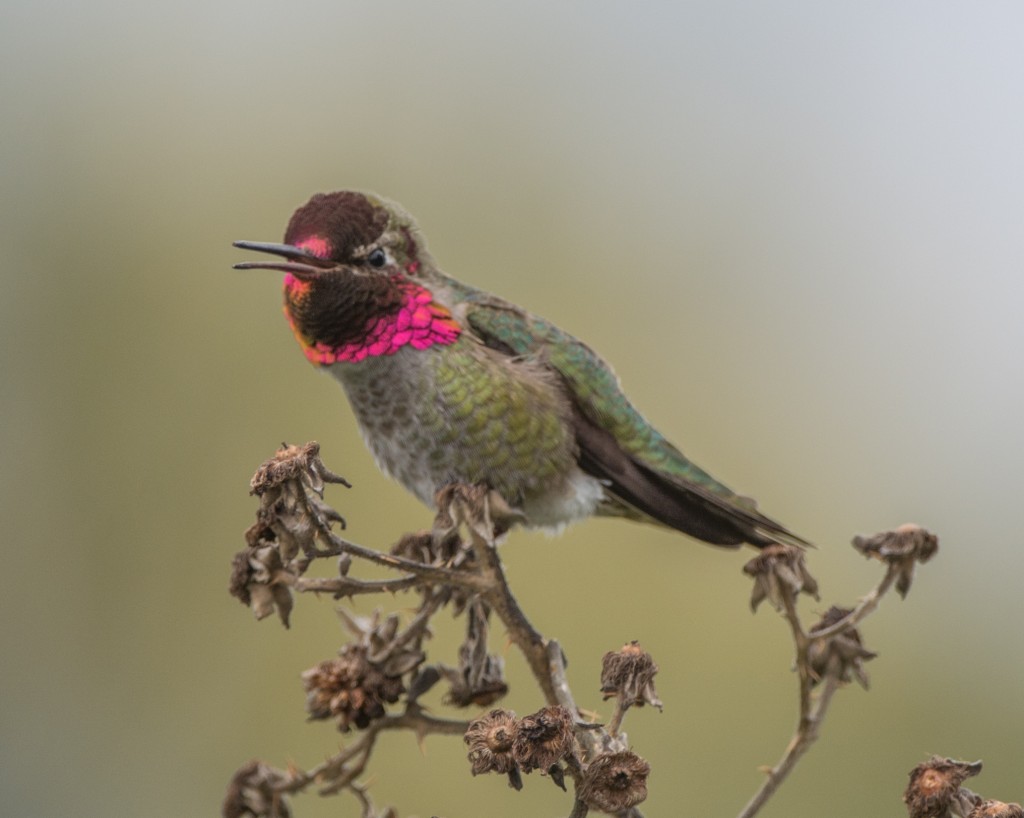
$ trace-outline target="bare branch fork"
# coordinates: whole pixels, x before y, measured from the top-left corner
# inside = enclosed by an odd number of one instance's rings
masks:
[[[333,719],[342,733],[361,731],[360,737],[310,770],[279,770],[255,760],[235,772],[223,805],[224,818],[282,818],[291,814],[288,798],[317,785],[321,794],[350,793],[360,805],[362,818],[398,818],[392,807],[378,812],[361,780],[381,733],[405,729],[416,735],[463,735],[472,775],[494,772],[506,776],[513,789],[523,788],[523,776],[535,770],[564,789],[570,780],[574,795],[569,818],[584,818],[591,810],[628,818],[642,818],[638,806],[646,797],[650,765],[632,750],[621,726],[630,707],[661,706],[653,682],[658,665],[635,641],[605,655],[599,680],[604,699],[614,699],[614,711],[606,725],[584,722],[568,684],[562,647],[533,627],[508,586],[496,544],[519,520],[519,514],[485,486],[451,485],[437,495],[438,515],[431,531],[403,536],[387,554],[349,541],[335,533],[345,520],[322,499],[326,483],[348,484],[322,464],[317,443],[284,447],[253,476],[250,489],[261,500],[256,523],[246,532],[247,548],[234,557],[230,590],[261,619],[276,612],[287,628],[296,593],[329,593],[338,598],[412,590],[420,595],[420,604],[403,627],[397,613],[364,618],[338,609],[353,638],[332,658],[302,673],[310,719]],[[852,678],[867,686],[863,663],[876,655],[862,646],[857,628],[892,587],[905,596],[917,562],[927,561],[937,550],[937,537],[917,526],[906,526],[853,542],[856,549],[887,564],[881,582],[852,609],[833,607],[809,630],[803,626],[796,603],[800,592],[817,597],[817,583],[806,569],[804,552],[791,546],[769,545],[743,568],[754,581],[752,608],[767,599],[787,620],[794,641],[800,718],[784,753],[739,817],[755,816],[817,738],[835,692]],[[546,706],[524,718],[498,707],[470,721],[431,716],[419,705],[419,698],[443,679],[449,686],[443,702],[457,708],[488,708],[507,693],[503,658],[487,651],[489,620],[493,612],[524,657]],[[445,608],[465,616],[466,634],[455,666],[429,662],[424,646],[431,620]],[[385,579],[361,579],[348,576],[354,559],[396,572]],[[336,558],[338,573],[330,578],[305,576],[312,562]]]

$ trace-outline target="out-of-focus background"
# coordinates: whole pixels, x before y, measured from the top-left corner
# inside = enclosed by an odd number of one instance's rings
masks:
[[[246,481],[280,441],[320,440],[326,461],[355,484],[328,496],[348,517],[353,540],[382,546],[430,521],[427,511],[375,471],[337,386],[305,363],[282,317],[277,274],[233,271],[232,239],[279,240],[291,210],[315,191],[359,187],[395,198],[416,214],[445,270],[543,314],[591,343],[614,363],[634,401],[693,458],[821,546],[808,557],[825,596],[808,611],[856,602],[881,573],[847,546],[851,537],[915,520],[941,534],[941,550],[903,602],[892,596],[864,627],[872,689],[843,689],[818,744],[764,815],[898,814],[907,771],[932,752],[987,762],[975,789],[1003,800],[1022,800],[1024,645],[1020,534],[1024,236],[1024,9],[1015,3],[731,3],[212,2],[56,4],[8,0],[0,12],[0,170],[3,554],[0,791],[11,816],[215,815],[229,775],[250,758],[309,767],[339,747],[331,724],[305,724],[299,671],[333,655],[343,638],[330,599],[299,599],[291,631],[253,617],[226,593],[229,562],[255,509]],[[502,550],[517,594],[541,630],[563,641],[579,702],[608,716],[597,689],[601,654],[635,638],[656,655],[665,711],[630,714],[630,741],[653,765],[647,814],[735,815],[780,753],[796,718],[790,643],[782,620],[768,608],[750,615],[744,553],[720,552],[649,527],[591,520],[556,539],[516,533]],[[373,798],[406,816],[567,815],[570,800],[537,775],[517,795],[495,776],[470,779],[460,740],[386,735],[373,762]],[[507,651],[513,708],[526,714],[542,704],[514,650]],[[298,816],[357,815],[355,801],[307,796],[294,802]],[[436,634],[437,657],[453,661],[459,626]]]

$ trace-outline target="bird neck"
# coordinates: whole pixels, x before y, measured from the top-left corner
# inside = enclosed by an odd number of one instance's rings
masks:
[[[450,345],[458,339],[463,329],[446,307],[434,301],[430,290],[401,276],[394,276],[391,281],[399,294],[398,308],[365,319],[362,331],[357,337],[339,345],[331,345],[320,341],[312,343],[301,333],[287,307],[286,314],[307,358],[316,365],[324,366],[339,362],[358,362],[371,357],[393,355],[407,345],[419,351],[437,345]],[[301,281],[288,282],[289,274],[285,282],[286,287],[303,286]]]

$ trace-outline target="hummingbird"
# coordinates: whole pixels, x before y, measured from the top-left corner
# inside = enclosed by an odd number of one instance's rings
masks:
[[[238,263],[236,269],[268,269],[284,272],[284,313],[307,359],[340,381],[367,445],[381,470],[432,508],[438,491],[452,483],[485,484],[517,512],[527,527],[555,530],[590,516],[616,516],[662,525],[717,546],[792,544],[803,546],[809,543],[759,511],[752,499],[739,495],[685,457],[630,403],[611,367],[587,345],[551,323],[514,304],[452,278],[439,269],[415,220],[398,204],[370,193],[343,191],[315,195],[291,215],[282,243],[236,241],[235,247],[277,256],[274,260]]]

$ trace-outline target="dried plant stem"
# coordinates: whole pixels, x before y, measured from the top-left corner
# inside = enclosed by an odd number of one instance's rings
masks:
[[[606,728],[608,733],[612,735],[617,735],[621,728],[622,723],[628,709],[628,705],[624,705],[621,698],[616,698],[614,713]]]
[[[570,813],[569,818],[586,818],[590,810],[584,801],[577,799],[574,804],[572,812]]]
[[[808,660],[808,653],[809,641],[800,621],[796,606],[796,594],[788,591],[783,595],[784,613],[786,620],[790,624],[796,652],[796,666],[799,682],[799,720],[797,733],[794,737],[794,742],[810,718],[813,679]]]
[[[511,641],[520,649],[549,705],[561,705],[574,714],[579,713],[565,671],[565,657],[559,642],[546,638],[534,628],[518,604],[506,580],[502,564],[492,537],[482,535],[475,526],[469,526],[469,536],[483,576],[487,579],[488,589],[480,595],[490,604],[505,626]],[[608,730],[577,730],[577,738],[588,758],[597,755],[609,742]],[[580,770],[571,764],[567,768],[574,780],[579,778]],[[579,801],[574,809],[583,809],[582,815],[586,814],[586,805]]]
[[[418,611],[405,629],[394,637],[388,647],[389,651],[396,651],[402,647],[413,642],[418,637],[429,630],[429,619],[443,606],[445,597],[442,591],[431,590],[425,593],[424,598]]]
[[[761,787],[738,815],[738,818],[753,818],[781,785],[802,757],[818,737],[821,725],[840,682],[832,675],[827,676],[817,698],[812,694],[816,679],[810,665],[808,653],[812,643],[834,637],[848,631],[876,610],[881,599],[888,591],[899,574],[899,566],[890,564],[878,585],[864,597],[853,611],[833,625],[808,633],[803,629],[796,606],[796,593],[788,590],[782,596],[783,614],[790,626],[795,646],[796,658],[795,663],[799,681],[799,717],[797,726],[781,759],[768,773]]]
[[[818,737],[820,726],[825,716],[834,693],[840,685],[835,678],[829,676],[815,703],[806,716],[801,716],[796,730],[779,762],[770,770],[761,787],[740,813],[737,818],[751,818],[758,813],[763,806],[781,785],[803,755]]]
[[[472,573],[448,569],[423,563],[384,553],[347,541],[328,530],[321,533],[329,539],[332,549],[338,555],[345,553],[365,559],[370,562],[405,572],[425,581],[444,583],[477,591],[482,591],[484,584],[481,578]]]
[[[288,783],[281,788],[283,792],[294,793],[302,791],[315,781],[323,784],[320,793],[325,796],[347,788],[352,789],[356,786],[354,782],[364,771],[379,734],[385,730],[410,729],[420,738],[429,734],[464,735],[469,723],[465,721],[442,719],[428,715],[414,705],[410,705],[403,713],[386,716],[370,725],[357,741],[309,770],[296,772]]]
[[[373,807],[373,803],[367,792],[367,787],[354,782],[349,785],[349,789],[360,803],[362,808],[361,812],[362,818],[372,818],[375,814]]]
[[[566,684],[557,685],[553,674],[563,665],[561,661],[556,665],[549,659],[549,643],[532,625],[523,612],[510,590],[493,538],[482,536],[475,526],[468,526],[472,545],[480,565],[480,571],[486,587],[481,592],[482,597],[487,601],[506,627],[510,639],[522,652],[548,704],[553,705],[563,703],[561,694],[569,690]]]
[[[548,667],[557,702],[575,714],[578,710],[573,695],[569,687],[565,669],[566,658],[559,642],[554,639],[546,639],[546,645],[547,667]]]
[[[900,565],[890,563],[884,576],[877,586],[861,600],[855,609],[841,620],[833,625],[817,630],[809,636],[811,640],[824,640],[840,634],[854,627],[861,621],[876,610],[881,599],[889,590],[900,573]]]
[[[291,587],[298,592],[327,593],[333,594],[336,598],[351,597],[362,594],[368,594],[386,592],[395,592],[412,588],[422,581],[417,577],[412,575],[395,579],[369,580],[361,580],[344,577],[334,577],[320,578],[300,576],[290,580]]]

